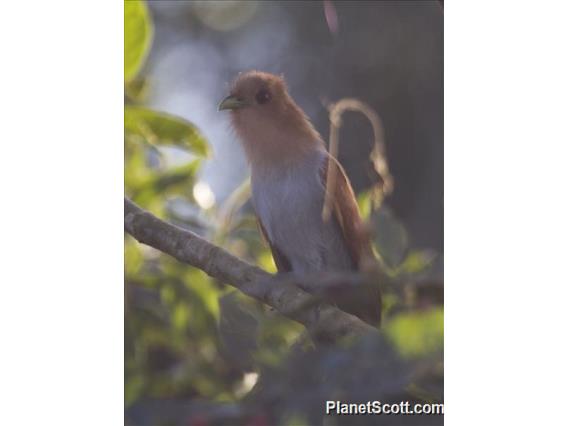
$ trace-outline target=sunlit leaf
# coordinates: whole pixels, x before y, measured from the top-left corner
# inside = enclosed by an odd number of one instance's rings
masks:
[[[366,191],[361,193],[357,197],[357,201],[361,215],[362,219],[367,219],[372,211],[372,200],[370,191]]]
[[[419,251],[414,251],[410,252],[399,267],[399,272],[407,274],[416,274],[421,272],[428,268],[436,258],[437,254],[433,251],[429,250],[421,250]]]
[[[273,273],[277,272],[277,269],[271,253],[267,250],[261,252],[257,259],[257,261],[260,267],[267,271],[271,273]]]
[[[134,241],[132,237],[128,237],[125,241],[124,246],[124,268],[126,276],[134,276],[139,270],[143,263],[143,256],[139,242]]]
[[[131,191],[143,184],[143,182],[149,179],[153,172],[148,168],[146,164],[145,151],[141,145],[131,143],[133,144],[125,144],[125,151],[124,176],[124,182],[127,195],[131,196]]]
[[[145,2],[134,0],[130,0],[124,2],[124,63],[125,81],[128,82],[134,78],[138,73],[144,62],[151,46],[153,34],[153,26],[149,12]]]
[[[128,405],[135,401],[139,396],[145,384],[145,381],[143,376],[139,374],[135,375],[130,375],[129,380],[125,381],[125,403]]]
[[[210,152],[209,147],[205,139],[194,125],[185,119],[170,114],[141,107],[125,106],[125,112],[124,123],[126,132],[142,137],[151,144],[158,145],[172,145],[189,150],[197,155],[208,156]]]
[[[195,302],[199,304],[202,309],[206,311],[217,320],[219,317],[218,290],[214,285],[213,280],[202,271],[194,268],[192,268],[187,271],[185,282],[187,287],[195,293],[192,295],[198,298]]]
[[[147,78],[134,78],[125,84],[125,94],[128,99],[136,103],[142,103],[146,98],[149,91],[149,84]]]
[[[443,309],[435,308],[427,311],[400,314],[386,324],[384,328],[386,334],[394,344],[402,356],[409,357],[424,356],[443,349],[443,338],[444,328]]]
[[[387,207],[383,206],[373,213],[372,220],[374,231],[374,239],[379,255],[389,268],[394,268],[401,264],[407,254],[409,242],[408,234],[404,226]]]
[[[382,295],[382,314],[383,318],[385,318],[389,316],[391,311],[399,302],[399,298],[396,294],[390,293],[386,293]]]
[[[182,302],[178,302],[175,306],[172,313],[172,321],[175,328],[179,330],[183,330],[186,328],[189,317],[189,312],[186,305]]]

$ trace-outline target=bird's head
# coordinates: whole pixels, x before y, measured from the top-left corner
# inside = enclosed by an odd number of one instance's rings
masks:
[[[301,156],[308,149],[321,144],[321,138],[301,109],[296,104],[288,93],[283,77],[259,71],[250,71],[238,75],[231,87],[230,93],[219,105],[219,111],[226,110],[230,111],[232,124],[242,142],[250,162],[254,165],[260,163],[267,163],[276,160],[281,162]]]
[[[253,114],[269,118],[283,108],[288,100],[288,96],[285,83],[282,77],[267,73],[255,71],[249,71],[251,72],[241,73],[234,81],[231,88],[230,93],[219,105],[219,110],[229,110],[239,115],[248,115]]]

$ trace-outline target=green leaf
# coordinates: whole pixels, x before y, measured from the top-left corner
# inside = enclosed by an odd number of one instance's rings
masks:
[[[125,399],[126,405],[131,405],[142,393],[143,389],[145,385],[145,379],[143,375],[138,373],[129,375],[128,380],[125,380]]]
[[[191,290],[191,295],[192,299],[200,308],[217,321],[219,317],[218,290],[213,280],[202,271],[196,268],[188,268],[184,279],[186,287]]]
[[[144,258],[139,244],[130,237],[126,238],[124,244],[124,268],[125,276],[129,277],[134,276],[138,273],[144,262]]]
[[[399,267],[397,272],[406,274],[411,275],[420,273],[424,271],[431,266],[437,257],[437,253],[431,250],[419,250],[415,251],[411,251]]]
[[[125,94],[128,99],[134,103],[139,104],[143,103],[148,95],[150,86],[148,78],[134,78],[125,84]]]
[[[442,309],[435,308],[428,311],[407,313],[401,314],[397,316],[384,327],[385,333],[398,349],[399,353],[405,357],[410,357],[425,356],[433,353],[442,350],[444,337],[444,318]]]
[[[401,264],[406,257],[408,249],[409,241],[408,234],[404,226],[386,206],[380,206],[382,207],[373,214],[372,221],[374,228],[375,238],[374,238],[377,249],[381,258],[389,268],[395,268]]]
[[[126,133],[134,134],[143,138],[149,143],[155,145],[172,145],[189,150],[198,155],[207,156],[210,154],[209,147],[205,139],[194,125],[185,119],[162,112],[140,107],[126,106],[125,111],[124,123]]]
[[[153,27],[150,15],[145,2],[134,0],[124,2],[124,17],[125,21],[124,28],[124,63],[125,81],[128,82],[136,77],[146,58],[151,46],[153,34]]]
[[[182,302],[176,303],[172,312],[172,322],[175,328],[182,331],[186,328],[190,315],[186,304]]]
[[[368,218],[372,211],[372,206],[371,191],[367,191],[360,193],[357,197],[357,201],[359,208],[361,216],[364,220]]]

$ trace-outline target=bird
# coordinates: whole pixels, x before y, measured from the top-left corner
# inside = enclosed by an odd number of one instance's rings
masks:
[[[243,148],[250,167],[251,177],[252,201],[262,236],[267,241],[279,273],[309,274],[332,271],[338,272],[359,270],[363,262],[373,256],[369,234],[365,231],[352,186],[344,170],[336,159],[327,151],[324,141],[304,112],[290,96],[284,77],[261,71],[248,71],[238,75],[230,87],[229,95],[220,102],[218,111],[229,111],[231,124]],[[381,302],[379,289],[353,285],[325,290],[323,299],[373,325],[380,324]],[[331,215],[327,220],[322,214],[326,191],[333,191]],[[334,188],[327,188],[327,174],[330,163],[337,168]]]

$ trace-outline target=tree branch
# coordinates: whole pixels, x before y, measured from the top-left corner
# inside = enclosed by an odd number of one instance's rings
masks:
[[[359,335],[371,332],[377,332],[374,328],[355,317],[332,306],[320,303],[315,304],[313,296],[287,280],[278,279],[273,275],[236,257],[189,231],[163,221],[138,206],[125,197],[125,214],[124,221],[125,231],[141,242],[172,256],[178,260],[202,270],[211,276],[274,308],[283,315],[304,325],[312,335],[327,341],[335,341],[339,338],[350,335]],[[302,287],[308,287],[303,280]]]

